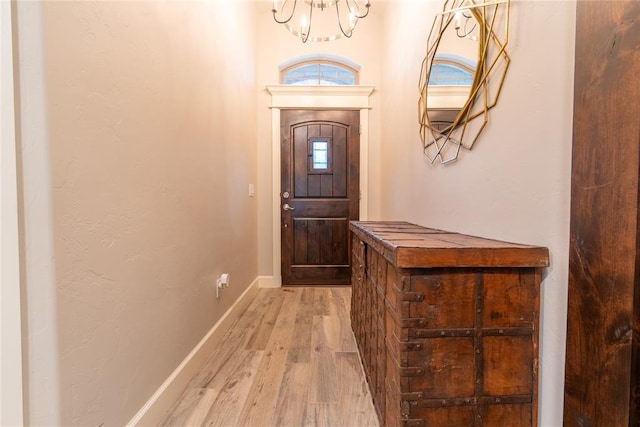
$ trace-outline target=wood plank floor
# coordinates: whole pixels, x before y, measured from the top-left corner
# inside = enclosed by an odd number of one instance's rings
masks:
[[[349,320],[351,291],[349,287],[323,288],[296,288],[260,289],[256,298],[227,333],[222,345],[211,356],[210,360],[192,380],[182,396],[165,416],[161,426],[195,426],[298,427],[303,426],[358,427],[379,426],[361,366]]]

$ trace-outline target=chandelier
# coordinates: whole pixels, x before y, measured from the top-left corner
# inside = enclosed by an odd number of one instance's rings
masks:
[[[274,0],[272,12],[274,20],[279,24],[283,24],[292,34],[301,39],[304,44],[308,41],[319,42],[336,40],[342,37],[351,37],[358,20],[364,18],[369,14],[370,0]]]

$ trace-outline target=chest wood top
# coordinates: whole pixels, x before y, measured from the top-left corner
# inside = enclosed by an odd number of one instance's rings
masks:
[[[506,242],[424,227],[406,222],[386,221],[365,222],[351,221],[350,228],[360,239],[373,247],[398,268],[472,267],[547,267],[549,263],[548,249],[544,247],[519,244]]]

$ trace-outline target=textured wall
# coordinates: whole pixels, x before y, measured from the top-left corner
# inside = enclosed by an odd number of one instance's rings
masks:
[[[248,185],[256,181],[254,41],[254,13],[249,4],[242,2],[50,2],[20,6],[24,17],[18,31],[21,42],[42,31],[42,50],[26,52],[21,72],[43,88],[42,95],[29,105],[44,112],[40,138],[25,139],[24,144],[48,154],[44,171],[37,168],[32,154],[24,157],[25,180],[38,176],[41,185],[24,188],[27,200],[36,191],[50,192],[50,204],[42,200],[49,212],[35,212],[30,204],[25,206],[25,235],[36,244],[38,227],[49,221],[42,238],[51,235],[54,284],[27,280],[30,335],[54,319],[53,353],[33,362],[29,385],[33,398],[30,415],[38,424],[121,425],[129,420],[257,275],[256,199],[248,197]],[[214,281],[223,272],[230,273],[231,287],[216,301]],[[53,294],[49,312],[37,312],[33,304],[39,292]],[[37,375],[38,367],[59,378],[47,390],[35,390],[46,375]],[[29,130],[35,119],[26,104],[22,114],[22,127]],[[36,402],[59,399],[59,413],[40,404]],[[33,336],[32,347],[42,347],[42,338]],[[26,260],[32,260],[35,247],[27,247]],[[245,28],[231,38],[231,26]],[[31,65],[41,67],[36,76]]]
[[[540,426],[562,426],[562,406],[568,262],[568,241],[575,16],[575,2],[512,1],[511,30],[508,51],[512,60],[498,105],[491,111],[489,124],[472,151],[463,151],[457,162],[449,166],[431,165],[421,155],[422,148],[417,125],[417,91],[420,63],[425,53],[425,42],[434,12],[441,7],[439,2],[405,1],[385,12],[383,89],[384,93],[381,168],[382,218],[387,219],[406,220],[427,226],[517,242],[544,245],[550,249],[551,267],[545,271],[541,299]],[[403,22],[405,31],[396,31],[398,22]]]

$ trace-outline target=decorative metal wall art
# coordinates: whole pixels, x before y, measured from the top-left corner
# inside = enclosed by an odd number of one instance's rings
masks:
[[[422,66],[419,84],[419,125],[424,154],[431,163],[439,162],[445,164],[455,161],[458,157],[461,148],[471,149],[488,123],[489,111],[496,105],[510,61],[506,51],[508,41],[510,0],[483,2],[476,0],[446,0],[442,12],[435,17],[427,42],[427,51]],[[440,58],[459,57],[472,61],[477,54],[477,61],[471,84],[445,84],[436,82],[434,70],[443,62]]]

